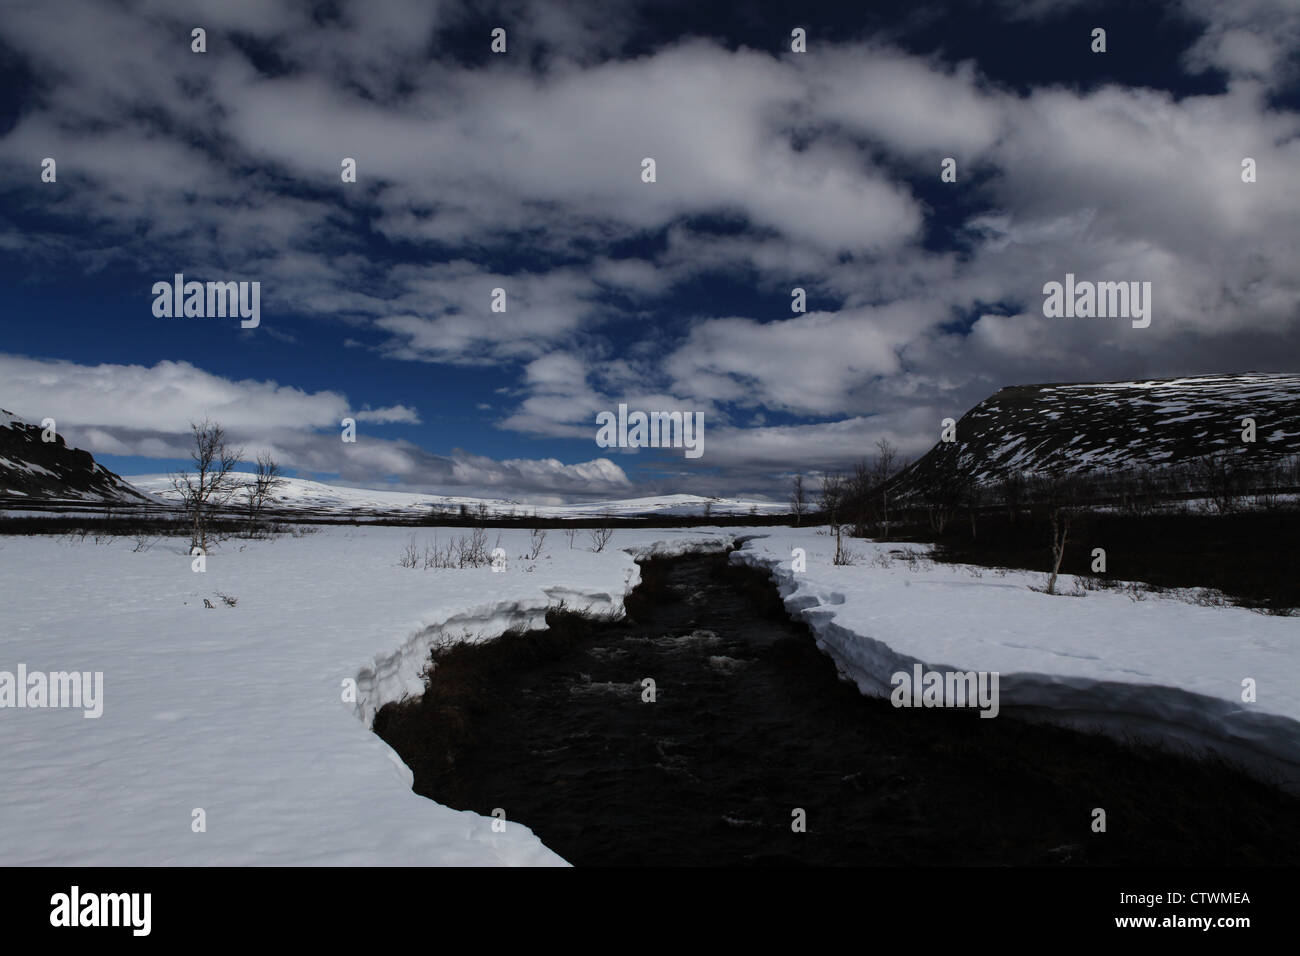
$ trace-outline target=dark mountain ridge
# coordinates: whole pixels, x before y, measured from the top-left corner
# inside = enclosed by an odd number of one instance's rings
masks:
[[[27,423],[6,410],[0,409],[0,497],[30,501],[74,500],[140,503],[149,500],[117,475],[97,463],[89,452],[68,446],[61,435],[54,434],[51,441],[43,441],[44,429],[39,425]]]

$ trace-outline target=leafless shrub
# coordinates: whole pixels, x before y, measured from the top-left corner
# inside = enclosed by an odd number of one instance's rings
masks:
[[[1240,502],[1241,475],[1229,455],[1221,453],[1213,455],[1207,455],[1195,460],[1192,465],[1194,474],[1198,481],[1211,509],[1221,514],[1229,513],[1237,510]]]
[[[911,547],[891,552],[891,554],[898,556],[899,559],[905,563],[910,571],[919,571],[929,566],[933,562],[927,562],[924,557],[923,553]]]
[[[593,546],[592,550],[598,553],[603,551],[611,539],[613,534],[613,528],[607,524],[589,530],[589,534]],[[605,515],[607,521],[609,516]]]
[[[848,566],[857,565],[861,559],[861,555],[849,549],[842,546],[842,540],[841,535],[837,534],[837,541],[836,552],[833,558],[833,564],[840,566]]]
[[[450,539],[445,546],[439,546],[436,534],[432,545],[426,545],[422,554],[416,553],[413,544],[408,550],[425,569],[457,569],[481,567],[490,563],[491,558],[487,545],[487,530],[481,527],[472,529],[471,533]]]
[[[546,529],[532,529],[530,532],[530,544],[529,549],[526,554],[526,559],[532,561],[537,560],[543,548],[547,533]]]
[[[470,537],[467,545],[462,545],[461,551],[465,564],[472,567],[480,567],[490,563],[490,556],[487,546],[487,531],[485,527],[479,526],[472,529]],[[498,534],[498,545],[500,539]]]

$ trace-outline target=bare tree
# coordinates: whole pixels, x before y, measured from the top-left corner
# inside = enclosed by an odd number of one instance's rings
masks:
[[[796,474],[793,480],[790,501],[791,510],[795,518],[795,525],[799,526],[803,516],[807,510],[808,504],[804,484],[803,474]]]
[[[854,537],[868,537],[868,522],[874,523],[872,494],[875,483],[873,470],[864,456],[855,464],[852,473],[845,477],[842,489],[842,512],[846,521],[852,519]]]
[[[956,447],[944,445],[936,454],[935,464],[921,486],[918,497],[926,507],[931,528],[937,535],[942,535],[950,521],[954,519],[966,496],[968,487],[974,482],[961,470]]]
[[[839,526],[845,488],[843,476],[834,472],[826,472],[820,478],[819,505],[833,531]]]
[[[977,538],[977,518],[984,501],[985,491],[978,479],[972,476],[968,478],[963,482],[961,490],[961,499],[967,510],[969,517],[972,541]]]
[[[191,547],[207,548],[209,541],[209,520],[213,511],[227,505],[237,487],[232,471],[244,452],[240,449],[233,449],[228,445],[224,429],[206,418],[202,423],[191,423],[194,445],[190,455],[194,471],[181,471],[170,476],[172,487],[181,497],[192,526]]]
[[[822,474],[820,492],[820,506],[830,526],[830,533],[836,537],[836,552],[833,560],[835,564],[847,563],[847,553],[842,546],[843,522],[843,513],[847,503],[847,483],[844,477],[837,473],[830,472]]]
[[[253,481],[245,485],[244,489],[249,520],[249,533],[252,534],[263,513],[266,503],[276,489],[284,483],[280,467],[268,451],[257,455],[257,466]]]
[[[1010,521],[1014,523],[1023,505],[1027,488],[1027,482],[1023,471],[1008,471],[1000,483],[999,488],[1000,493],[1007,510]]]
[[[1080,491],[1077,481],[1069,476],[1052,476],[1038,479],[1033,490],[1046,508],[1051,535],[1052,570],[1045,590],[1047,594],[1056,594],[1055,589],[1071,526],[1079,510]]]
[[[1046,590],[1047,594],[1054,594],[1059,571],[1063,558],[1071,521],[1071,510],[1061,507],[1055,507],[1050,512],[1050,523],[1052,535],[1052,547],[1053,567]]]
[[[882,438],[876,442],[877,454],[874,465],[872,478],[880,508],[880,516],[884,537],[888,539],[890,526],[888,481],[897,473],[900,464],[896,447],[886,438]]]

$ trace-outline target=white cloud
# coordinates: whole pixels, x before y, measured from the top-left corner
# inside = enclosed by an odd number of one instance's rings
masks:
[[[607,59],[636,17],[623,6],[505,3],[518,51],[549,45],[541,70],[524,54],[470,69],[427,53],[437,27],[459,23],[462,7],[411,2],[346,6],[323,25],[297,4],[234,2],[208,12],[210,54],[191,55],[184,29],[200,6],[151,0],[132,10],[71,1],[65,28],[53,31],[40,5],[8,10],[2,34],[36,64],[42,87],[0,142],[0,166],[27,178],[42,155],[58,155],[64,190],[41,212],[97,225],[84,235],[0,233],[0,246],[48,277],[71,261],[90,271],[117,265],[263,279],[265,323],[274,330],[276,310],[293,310],[365,329],[383,356],[483,366],[502,378],[503,427],[534,436],[589,438],[595,412],[618,403],[707,409],[710,459],[754,480],[782,454],[820,462],[855,459],[879,428],[906,447],[929,443],[937,422],[1011,382],[1293,366],[1299,341],[1300,117],[1269,99],[1289,77],[1300,36],[1300,9],[1286,0],[1179,0],[1203,34],[1183,57],[1188,70],[1227,70],[1226,93],[1178,98],[1157,90],[1040,88],[1025,96],[989,82],[975,66],[910,55],[882,43],[822,44],[802,58],[690,40],[628,60]],[[482,464],[387,442],[340,450],[311,436],[350,412],[344,395],[264,382],[230,382],[183,363],[89,367],[0,357],[5,402],[79,421],[97,447],[171,449],[178,420],[210,413],[234,429],[260,430],[306,463],[415,477],[426,468],[452,482],[482,470],[484,482],[619,485],[605,464]],[[1150,329],[1043,320],[1041,285],[1065,275],[1152,281],[1155,299]],[[684,281],[713,273],[749,277],[772,307],[747,316],[725,302],[657,326],[641,315]],[[953,208],[979,208],[962,226],[969,248],[942,253],[924,245],[926,221],[953,215],[912,195],[899,170],[937,176],[940,158],[958,158]],[[235,28],[262,38],[289,69],[261,74],[222,32]],[[351,216],[388,239],[431,252],[408,261],[372,261]],[[792,316],[788,288],[797,284],[843,307]],[[414,422],[416,412],[405,404],[350,413],[369,424]],[[620,259],[612,251],[666,228],[667,247]],[[687,223],[717,213],[750,227],[716,236]],[[1079,4],[1038,1],[1015,13],[1046,18]],[[757,424],[764,410],[810,420],[790,427]],[[338,182],[340,157],[358,159],[360,183]],[[640,182],[641,157],[657,159],[658,183]],[[1244,156],[1257,160],[1258,183],[1240,182]],[[489,294],[506,288],[509,311],[491,313]],[[957,316],[975,321],[966,335],[951,324]]]

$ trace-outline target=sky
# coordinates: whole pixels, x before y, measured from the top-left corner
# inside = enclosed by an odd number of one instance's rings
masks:
[[[850,468],[883,437],[914,458],[938,440],[941,425],[1006,385],[1297,369],[1300,348],[1300,6],[1297,0],[862,2],[639,3],[239,0],[0,0],[0,406],[30,421],[53,417],[61,434],[121,475],[165,472],[183,465],[192,421],[217,420],[250,457],[269,450],[290,473],[350,485],[552,503],[669,493],[784,498],[792,475]],[[703,453],[598,445],[597,414],[627,408],[704,415]],[[1151,321],[1044,316],[1043,285],[1078,280],[1151,282]],[[155,315],[153,286],[179,273],[188,281],[259,282],[260,324],[244,329],[238,317]],[[356,182],[343,182],[342,159],[356,160]],[[342,440],[342,419],[356,420],[356,442]],[[491,51],[493,29],[505,29],[505,53]],[[192,50],[194,27],[205,29],[206,53]],[[806,312],[792,311],[794,288],[806,291]],[[44,158],[56,160],[55,182],[42,181]],[[956,182],[942,181],[944,159],[955,160]],[[505,290],[505,312],[492,311],[493,289]]]

